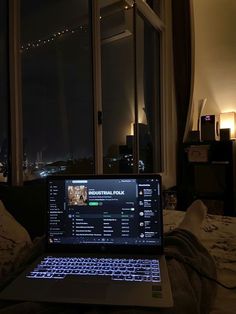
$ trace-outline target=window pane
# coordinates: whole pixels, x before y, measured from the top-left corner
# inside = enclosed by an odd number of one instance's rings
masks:
[[[102,64],[102,93],[103,119],[103,139],[104,161],[104,173],[133,172],[133,134],[134,112],[134,72],[133,49],[133,38],[132,31],[130,27],[132,23],[132,7],[127,7],[127,3],[118,1],[111,3],[111,1],[102,1],[101,14],[101,34],[102,40],[101,44]]]
[[[137,48],[137,74],[138,82],[137,86],[138,96],[138,122],[139,144],[139,166],[140,172],[157,172],[161,171],[161,120],[160,85],[160,35],[144,18],[137,14],[136,24],[137,30],[136,50]]]
[[[0,0],[0,146],[0,182],[3,182],[7,180],[8,168],[8,135],[7,131],[8,127],[8,115],[7,115],[9,99],[8,94],[9,89],[8,82],[8,46],[7,33],[8,35],[7,5],[8,1]]]
[[[85,0],[49,0],[21,0],[21,38],[23,125],[25,160],[26,165],[25,176],[26,180],[44,176],[50,173],[66,171],[67,172],[92,173],[94,168],[93,143],[92,69],[90,16],[89,1]]]

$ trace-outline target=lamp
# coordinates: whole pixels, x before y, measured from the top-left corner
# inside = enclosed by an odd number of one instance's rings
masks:
[[[230,129],[230,137],[231,139],[235,139],[236,137],[236,113],[234,112],[225,112],[220,114],[220,129]]]

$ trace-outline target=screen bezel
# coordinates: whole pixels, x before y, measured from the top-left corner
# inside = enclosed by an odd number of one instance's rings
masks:
[[[160,245],[133,245],[125,244],[127,245],[101,244],[91,244],[89,243],[85,245],[83,244],[61,244],[49,243],[48,241],[49,233],[48,235],[49,227],[49,189],[47,188],[47,197],[46,222],[46,250],[53,253],[105,253],[109,253],[148,254],[156,254],[158,255],[163,253],[163,219],[162,196],[162,183],[160,174],[144,174],[104,175],[70,175],[60,174],[58,175],[47,176],[47,187],[48,187],[50,180],[65,180],[106,179],[157,179],[160,183],[160,211],[161,209],[160,217],[161,221],[160,223],[161,241]]]

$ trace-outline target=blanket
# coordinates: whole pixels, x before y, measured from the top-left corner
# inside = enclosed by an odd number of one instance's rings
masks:
[[[199,236],[201,243],[205,246],[215,262],[217,270],[217,279],[228,286],[236,286],[236,217],[213,215],[208,214],[201,229]],[[228,290],[222,287],[218,286],[216,298],[216,301],[211,311],[211,314],[235,314],[236,303],[235,290]],[[164,231],[167,232],[175,229],[183,218],[185,212],[173,210],[163,210],[164,226]]]

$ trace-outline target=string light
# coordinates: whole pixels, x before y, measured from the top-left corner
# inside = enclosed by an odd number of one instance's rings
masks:
[[[46,37],[21,45],[20,53],[21,51],[21,53],[44,46],[47,44],[49,44],[56,40],[57,40],[65,36],[66,35],[74,35],[75,33],[82,32],[87,33],[88,29],[88,26],[84,24],[83,25],[79,25],[78,27],[71,29],[70,29],[67,27],[56,32]],[[133,4],[129,6],[127,5],[124,6],[124,10],[132,9],[133,8]],[[100,20],[102,20],[102,18],[104,17],[100,16]]]
[[[21,46],[21,52],[28,51],[31,49],[40,47],[50,43],[62,37],[62,36],[74,34],[77,32],[87,32],[87,25],[79,25],[81,26],[71,29],[70,30],[67,26],[66,28],[56,32],[44,38],[39,39],[35,41],[27,43]]]

